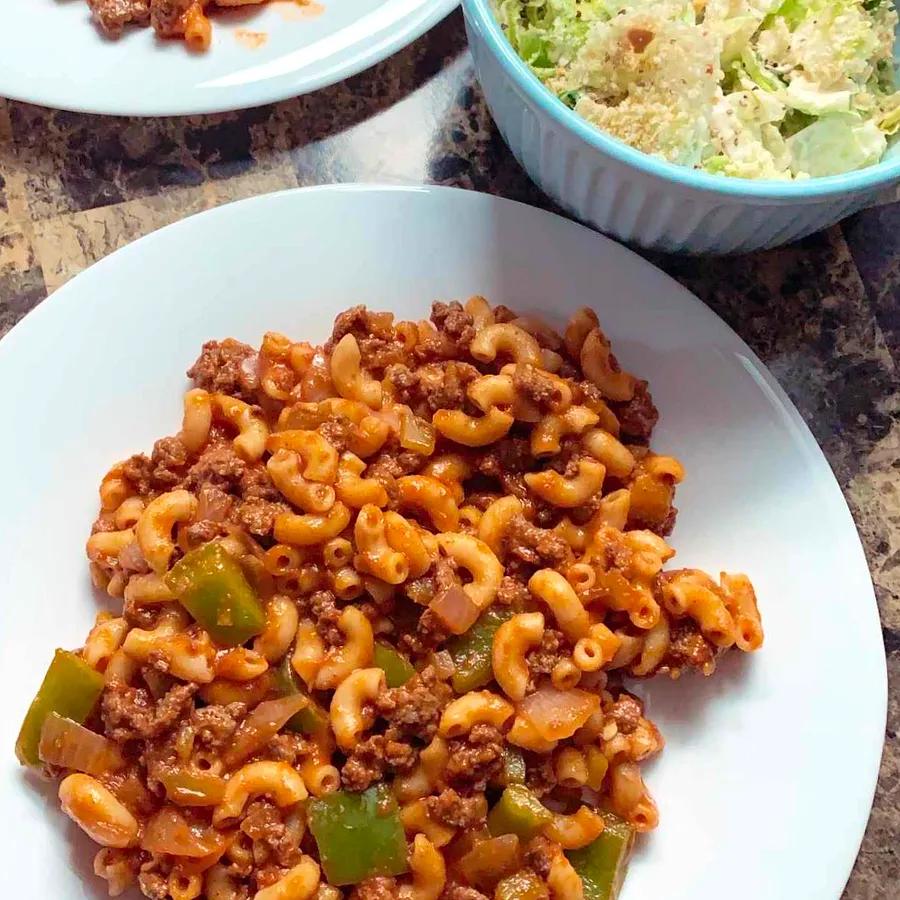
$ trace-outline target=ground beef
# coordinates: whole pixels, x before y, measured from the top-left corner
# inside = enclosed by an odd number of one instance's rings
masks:
[[[335,345],[347,334],[353,334],[359,346],[364,366],[368,371],[380,373],[388,366],[402,361],[405,355],[404,347],[395,339],[392,314],[371,312],[362,304],[340,314],[336,319],[331,338],[325,345],[325,352],[329,354]]]
[[[193,711],[193,697],[199,686],[192,684],[180,684],[173,687],[157,702],[145,688],[136,688],[114,681],[105,688],[101,703],[101,715],[107,736],[118,742],[134,739],[146,740],[159,737],[171,730],[180,719]]]
[[[529,400],[540,408],[545,410],[559,403],[562,399],[559,385],[553,380],[530,364],[516,365],[513,377],[513,384],[518,394]]]
[[[529,510],[532,502],[532,495],[525,481],[522,473],[516,472],[501,472],[498,476],[504,493],[515,497],[521,501],[526,510]]]
[[[448,741],[449,759],[445,773],[445,777],[448,785],[468,793],[485,790],[489,781],[499,776],[502,769],[504,739],[499,730],[493,726],[485,724],[476,724],[465,738]]]
[[[160,37],[168,38],[181,37],[184,33],[184,14],[192,4],[194,0],[151,0],[151,24]],[[223,343],[228,343],[232,339],[227,339]]]
[[[387,446],[369,460],[365,474],[365,478],[373,478],[381,483],[391,492],[394,479],[417,472],[422,466],[424,459],[421,455],[406,451],[401,451],[395,446]]]
[[[252,498],[239,504],[231,518],[235,522],[251,534],[261,537],[266,536],[272,533],[276,517],[280,514],[291,511],[291,507],[284,503],[272,502],[258,498]]]
[[[444,888],[440,896],[439,900],[490,900],[487,896],[474,888],[453,882],[449,882]]]
[[[418,414],[426,418],[439,409],[461,409],[466,401],[466,387],[481,374],[475,367],[467,363],[455,361],[429,363],[413,371],[401,364],[390,366],[384,375],[394,387],[396,400],[409,406]]]
[[[144,496],[150,493],[152,489],[152,465],[150,459],[144,454],[135,454],[123,463],[122,472],[125,477],[138,495]]]
[[[702,670],[715,660],[716,648],[702,635],[696,622],[689,619],[684,619],[672,624],[669,648],[660,666],[678,669],[688,667]]]
[[[310,751],[307,741],[299,734],[285,732],[273,736],[262,751],[262,755],[267,759],[286,763],[293,765]]]
[[[365,305],[357,305],[341,313],[336,317],[331,337],[325,349],[328,353],[346,334],[353,334],[359,341],[367,337],[374,337],[386,342],[394,337],[393,326],[393,315],[384,313],[370,312]]]
[[[415,749],[408,743],[391,739],[381,734],[375,734],[356,745],[349,754],[341,772],[343,787],[353,791],[366,790],[373,782],[383,779],[386,772],[408,772],[416,763],[418,755]]]
[[[154,486],[161,489],[169,489],[181,483],[183,479],[188,462],[189,454],[187,449],[178,437],[167,437],[156,441],[154,445],[151,457],[151,479]]]
[[[620,733],[627,735],[633,733],[638,726],[642,718],[643,712],[642,704],[630,694],[622,693],[613,704],[609,713],[616,723]]]
[[[349,419],[343,416],[333,416],[321,423],[317,429],[340,454],[347,449],[348,443],[356,432],[357,426]]]
[[[530,600],[531,596],[530,592],[525,581],[509,575],[505,575],[502,579],[498,593],[496,598],[497,602],[504,605],[523,606]]]
[[[125,599],[123,605],[123,615],[128,625],[132,628],[138,628],[146,630],[152,630],[158,622],[160,613],[158,605],[149,605],[143,606],[135,603],[133,599]]]
[[[329,590],[318,590],[307,596],[299,598],[298,605],[301,616],[312,619],[315,623],[319,634],[328,645],[335,646],[343,643],[344,639],[342,634],[337,625],[341,612],[337,605],[335,595]]]
[[[272,802],[265,800],[256,800],[249,804],[241,823],[241,830],[254,841],[254,862],[258,866],[271,862],[283,867],[290,867],[298,863],[301,856],[298,839],[298,832],[287,828],[283,821],[281,812]]]
[[[445,682],[439,681],[432,666],[427,666],[403,686],[387,690],[378,697],[375,704],[378,714],[392,726],[397,735],[429,742],[436,732],[442,711],[452,698],[453,692]]]
[[[565,563],[571,560],[572,552],[567,542],[552,531],[539,528],[521,515],[516,515],[510,522],[505,537],[505,542],[510,553],[531,564],[542,567],[559,568]]]
[[[198,358],[187,372],[187,376],[199,387],[215,393],[223,393],[237,397],[251,403],[255,402],[258,385],[257,366],[257,354],[254,348],[230,338],[220,341],[210,341],[205,343]],[[153,0],[153,26],[161,34],[181,25],[177,21],[192,0]]]
[[[489,900],[488,897],[476,889],[466,886],[451,882],[445,886],[440,896],[439,900]]]
[[[261,464],[245,466],[240,476],[239,483],[239,493],[245,499],[260,499],[274,502],[282,499],[282,495],[274,485],[265,466]]]
[[[352,791],[361,791],[367,789],[372,783],[381,779],[385,769],[385,765],[382,752],[383,744],[383,736],[378,736],[379,740],[374,742],[370,739],[362,742],[353,748],[341,770],[342,783],[345,788]]]
[[[527,656],[529,672],[533,681],[540,675],[549,675],[560,661],[571,656],[571,646],[566,640],[562,632],[552,628],[546,628],[542,636],[540,645],[530,652]]]
[[[527,439],[515,437],[511,438],[507,437],[488,447],[476,457],[475,463],[476,469],[479,473],[493,478],[503,478],[508,475],[526,472],[530,470],[534,462],[530,448],[530,444]]]
[[[417,388],[419,383],[419,375],[405,364],[399,363],[389,366],[385,371],[385,378],[393,388],[395,399],[399,402],[412,406],[416,404],[420,398]]]
[[[474,320],[464,309],[462,305],[456,301],[445,303],[437,301],[433,303],[430,318],[437,330],[452,339],[461,350],[467,351],[468,347],[475,335]],[[461,351],[460,355],[465,355]]]
[[[513,321],[515,319],[519,318],[519,314],[515,311],[503,304],[499,304],[492,309],[494,321],[500,324]]]
[[[555,844],[543,836],[537,836],[530,841],[526,848],[524,856],[524,864],[534,870],[544,881],[548,877],[553,862],[559,852],[559,845]]]
[[[202,527],[195,527],[197,539],[208,540],[222,532],[220,522],[227,521],[238,525],[257,536],[268,536],[272,531],[276,515],[292,511],[272,482],[264,466],[260,464],[248,464],[236,454],[230,441],[209,446],[186,473],[183,482],[184,487],[198,494],[200,501],[199,513]],[[215,519],[205,524],[202,517],[206,511],[214,511]],[[241,498],[237,503],[234,498]]]
[[[485,819],[487,806],[483,795],[479,794],[469,797],[464,797],[451,787],[442,791],[439,795],[428,797],[426,803],[429,815],[438,821],[453,828],[469,829],[483,823]]]
[[[671,506],[664,520],[660,523],[656,523],[649,529],[661,537],[666,537],[670,535],[675,526],[678,510],[675,506]]]
[[[189,543],[192,546],[206,543],[214,539],[227,533],[227,529],[223,523],[204,519],[188,526],[186,530],[186,536]]]
[[[646,381],[638,381],[635,388],[635,393],[631,400],[623,403],[612,403],[611,407],[620,423],[622,437],[633,441],[648,442],[659,417],[658,411],[654,404]]]
[[[150,5],[149,0],[88,0],[94,21],[108,37],[120,37],[126,25],[133,24],[144,26],[148,23],[150,15]]]
[[[203,746],[213,749],[219,749],[229,743],[241,720],[247,715],[247,705],[238,701],[227,705],[210,705],[193,711],[190,721],[195,731],[196,740]]]
[[[401,650],[410,654],[415,659],[422,659],[442,646],[449,637],[449,631],[430,609],[425,609],[419,617],[413,630],[402,633],[397,642]],[[406,589],[409,596],[417,603],[427,602],[434,596],[434,580],[429,577],[423,577],[407,584]]]
[[[195,491],[204,486],[213,486],[229,494],[238,494],[248,465],[235,452],[230,442],[214,444],[204,451],[188,472],[184,486],[189,490]]]
[[[377,876],[366,879],[357,885],[349,896],[349,900],[395,900],[399,895],[396,879],[390,877]]]
[[[548,469],[553,469],[568,478],[574,478],[579,473],[579,464],[585,455],[579,437],[570,436],[562,438],[558,452],[544,461],[544,466]],[[600,492],[595,495],[599,498]]]
[[[558,784],[552,756],[533,754],[526,754],[526,786],[539,797],[546,795]]]

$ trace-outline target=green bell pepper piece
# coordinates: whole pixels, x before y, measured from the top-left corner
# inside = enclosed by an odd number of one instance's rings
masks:
[[[387,785],[382,784],[370,788],[361,793],[338,791],[310,801],[307,808],[309,826],[318,846],[321,863],[329,884],[337,886],[356,884],[371,876],[395,876],[408,871],[407,845],[396,802]]]
[[[375,642],[374,649],[373,666],[384,671],[388,688],[394,688],[404,686],[415,674],[415,670],[407,658],[402,655],[392,647],[382,642]]]
[[[503,750],[503,780],[506,785],[519,784],[524,784],[526,776],[526,766],[524,758],[520,750],[514,747],[506,745]]]
[[[513,611],[506,607],[496,607],[492,606],[485,611],[467,632],[452,640],[447,648],[457,669],[451,679],[453,690],[460,694],[483,687],[493,679],[492,663],[492,646],[494,637],[501,624],[513,616]]]
[[[94,707],[104,687],[104,676],[92,668],[78,656],[65,650],[57,649],[36,696],[31,705],[21,727],[16,744],[16,755],[23,765],[40,766],[39,747],[41,732],[45,721],[52,712],[81,724],[87,719]]]
[[[298,683],[288,654],[277,668],[272,669],[273,677],[273,686],[280,696],[289,696],[300,693],[308,699],[308,705],[290,718],[284,727],[291,731],[308,735],[313,735],[322,731],[328,726],[329,722],[328,712],[315,701]]]
[[[605,829],[592,843],[580,849],[566,851],[566,855],[583,882],[585,900],[614,900],[618,895],[626,873],[635,835],[634,829],[622,820],[611,813],[604,812]]]
[[[165,582],[192,617],[207,630],[215,642],[226,647],[234,647],[261,633],[265,625],[265,612],[255,592],[246,579],[237,561],[218,542],[210,542],[186,554],[165,576]]]
[[[528,871],[521,871],[500,881],[496,888],[494,895],[494,900],[548,900],[548,891],[546,886],[534,872]]]
[[[490,811],[487,822],[490,833],[494,836],[505,834],[516,834],[522,841],[526,841],[537,835],[552,819],[552,814],[525,785],[513,784],[505,788],[499,800]]]

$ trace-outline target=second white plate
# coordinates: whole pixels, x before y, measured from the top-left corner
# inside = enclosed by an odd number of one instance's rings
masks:
[[[181,41],[158,41],[150,28],[132,29],[115,42],[104,38],[92,24],[86,0],[3,0],[0,30],[0,96],[56,108],[92,113],[149,116],[199,114],[246,108],[293,97],[336,83],[382,60],[423,34],[457,5],[457,0],[322,0],[304,8],[289,0],[282,0],[225,18],[214,15],[213,45],[205,54],[190,53]],[[253,49],[241,31],[265,35],[263,44]]]
[[[595,307],[624,367],[648,379],[662,415],[653,446],[683,459],[688,475],[677,497],[676,565],[748,572],[757,586],[766,632],[766,646],[751,658],[727,657],[714,677],[638,685],[668,742],[647,778],[662,813],[659,830],[639,844],[621,900],[654,897],[678,900],[838,899],[865,828],[879,762],[886,707],[885,665],[876,605],[862,548],[838,485],[801,417],[754,354],[718,317],[680,286],[628,250],[578,225],[538,210],[485,195],[435,188],[331,187],[264,196],[190,218],[129,245],[73,280],[33,312],[0,343],[0,383],[19,386],[5,398],[6,440],[0,441],[0,471],[6,472],[0,520],[0,571],[3,575],[0,717],[0,804],[18,839],[0,842],[0,863],[10,896],[101,897],[89,870],[91,849],[58,810],[50,787],[41,792],[17,765],[12,752],[17,729],[55,646],[78,647],[91,625],[97,602],[90,587],[83,545],[97,508],[97,484],[109,465],[179,429],[184,374],[205,339],[230,335],[256,344],[269,328],[316,341],[326,337],[336,313],[359,302],[415,319],[436,299],[465,298],[474,293],[559,322],[585,303]]]

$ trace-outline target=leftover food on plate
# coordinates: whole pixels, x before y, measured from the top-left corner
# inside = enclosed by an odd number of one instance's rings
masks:
[[[206,11],[210,9],[231,9],[265,4],[268,0],[87,0],[94,21],[107,37],[120,37],[127,25],[151,26],[159,38],[183,39],[190,49],[201,51],[209,48],[212,37],[212,26]]]
[[[594,312],[582,308],[561,335],[542,322],[474,297],[466,303],[434,303],[429,320],[403,322],[360,306],[339,315],[323,347],[267,332],[258,351],[233,339],[207,342],[191,369],[180,432],[112,467],[100,484],[100,511],[86,545],[92,578],[118,609],[100,613],[82,649],[56,651],[15,746],[20,761],[58,779],[61,807],[98,845],[94,868],[115,896],[135,884],[149,898],[496,900],[608,900],[618,893],[636,834],[656,828],[659,814],[641,775],[641,763],[663,749],[663,739],[625,679],[713,672],[722,653],[759,649],[763,636],[753,588],[745,575],[667,568],[681,463],[648,445],[658,415],[645,382],[621,369]]]
[[[897,89],[893,53],[897,15],[892,0],[495,0],[495,13],[512,46],[548,88],[587,122],[637,149],[675,163],[716,174],[755,179],[791,179],[838,174],[880,162],[900,126],[900,94]]]

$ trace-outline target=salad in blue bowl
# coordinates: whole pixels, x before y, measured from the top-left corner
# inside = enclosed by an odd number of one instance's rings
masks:
[[[495,0],[494,12],[513,48],[558,99],[595,127],[639,150],[672,163],[709,173],[749,179],[790,180],[836,175],[867,167],[881,161],[900,126],[900,100],[893,57],[897,11],[889,0],[537,0]]]

